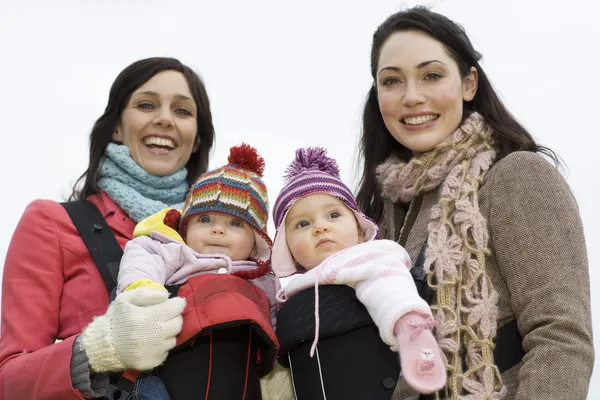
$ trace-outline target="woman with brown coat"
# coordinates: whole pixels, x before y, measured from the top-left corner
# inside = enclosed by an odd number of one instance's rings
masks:
[[[361,148],[364,169],[357,200],[364,212],[378,222],[384,238],[395,240],[406,248],[417,268],[424,268],[432,294],[431,305],[437,321],[436,335],[443,352],[449,381],[438,397],[454,399],[586,399],[594,358],[591,321],[588,267],[583,231],[577,205],[565,180],[540,153],[556,160],[554,153],[538,145],[501,102],[478,61],[482,57],[474,49],[462,28],[443,16],[419,7],[391,15],[374,33],[371,56],[371,72],[374,80],[364,109]],[[397,388],[394,399],[418,398],[404,388]]]

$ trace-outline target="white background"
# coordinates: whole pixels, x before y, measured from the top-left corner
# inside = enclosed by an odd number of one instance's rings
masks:
[[[345,181],[356,185],[355,157],[363,102],[370,84],[369,57],[372,32],[389,14],[412,2],[357,0],[160,1],[156,0],[55,1],[0,0],[0,134],[5,147],[0,157],[2,221],[0,228],[0,268],[15,226],[25,206],[35,198],[63,199],[70,191],[71,185],[86,167],[88,136],[93,123],[104,111],[110,86],[120,70],[135,60],[152,56],[174,56],[195,69],[205,80],[212,104],[217,140],[210,167],[223,165],[230,146],[245,141],[257,147],[267,161],[265,177],[272,203],[282,185],[281,177],[296,148],[309,145],[323,145],[339,162]],[[484,54],[483,67],[511,111],[520,119],[540,143],[553,148],[564,160],[568,169],[563,171],[579,202],[587,239],[596,333],[600,332],[600,274],[596,268],[600,255],[597,244],[600,237],[598,158],[599,72],[600,4],[592,0],[579,0],[547,2],[528,0],[450,0],[422,2],[464,25],[477,49]],[[589,399],[600,395],[600,372],[592,380]]]

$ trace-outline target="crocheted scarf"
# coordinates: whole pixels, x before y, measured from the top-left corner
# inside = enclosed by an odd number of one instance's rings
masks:
[[[132,220],[139,222],[147,217],[156,213],[168,207],[182,210],[189,186],[186,180],[187,170],[183,168],[171,175],[165,176],[159,176],[151,175],[142,168],[131,158],[129,148],[124,145],[109,143],[99,169],[99,176],[98,187],[102,190],[125,211]]]
[[[433,150],[415,157],[406,164],[393,156],[377,167],[376,173],[383,197],[394,202],[408,202],[421,193],[430,191],[440,187],[440,201],[431,211],[424,267],[427,272],[429,285],[435,290],[436,294],[432,310],[438,323],[436,334],[444,359],[448,374],[446,397],[453,399],[501,399],[505,393],[500,374],[493,360],[493,343],[497,327],[497,295],[485,270],[485,257],[489,252],[487,222],[479,210],[478,190],[485,174],[493,163],[496,156],[491,136],[492,130],[477,112],[468,117],[457,130]],[[466,362],[467,371],[463,371],[463,357]]]

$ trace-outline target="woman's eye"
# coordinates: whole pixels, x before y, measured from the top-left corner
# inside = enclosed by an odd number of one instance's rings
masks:
[[[400,82],[400,79],[397,77],[385,77],[382,82],[383,86],[390,86],[396,84]]]
[[[150,103],[149,103],[145,102],[147,103],[142,103],[138,104],[137,108],[142,109],[149,110],[154,109],[154,106]]]
[[[437,80],[443,77],[442,76],[440,73],[432,72],[430,72],[426,74],[425,77],[426,80]]]
[[[199,221],[202,223],[210,223],[211,221],[210,217],[206,216],[201,216],[203,217],[200,217]]]
[[[185,116],[190,116],[193,114],[190,111],[184,108],[178,108],[174,111],[178,114]]]
[[[238,227],[242,227],[243,225],[242,221],[235,219],[233,220],[232,220],[230,224],[232,225],[230,226]]]

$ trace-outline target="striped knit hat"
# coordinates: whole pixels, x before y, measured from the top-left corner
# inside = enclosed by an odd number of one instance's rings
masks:
[[[192,216],[211,212],[216,212],[234,216],[248,223],[254,229],[256,242],[256,262],[262,261],[263,265],[259,265],[268,271],[271,253],[272,243],[267,233],[268,205],[267,189],[261,178],[264,170],[264,159],[258,154],[256,149],[246,144],[241,144],[230,149],[228,164],[220,168],[207,172],[200,176],[190,189],[183,209],[179,230],[184,239],[188,221]]]
[[[315,194],[327,194],[335,197],[342,201],[349,209],[353,211],[360,226],[365,235],[365,242],[374,239],[378,231],[376,224],[362,213],[358,208],[355,198],[350,190],[340,179],[337,162],[333,159],[328,157],[325,149],[318,147],[310,147],[296,150],[295,160],[287,167],[284,178],[285,184],[274,204],[273,215],[275,226],[277,230],[273,247],[273,270],[278,277],[284,277],[296,273],[301,267],[295,263],[287,245],[284,222],[288,212],[295,202],[308,195]]]

